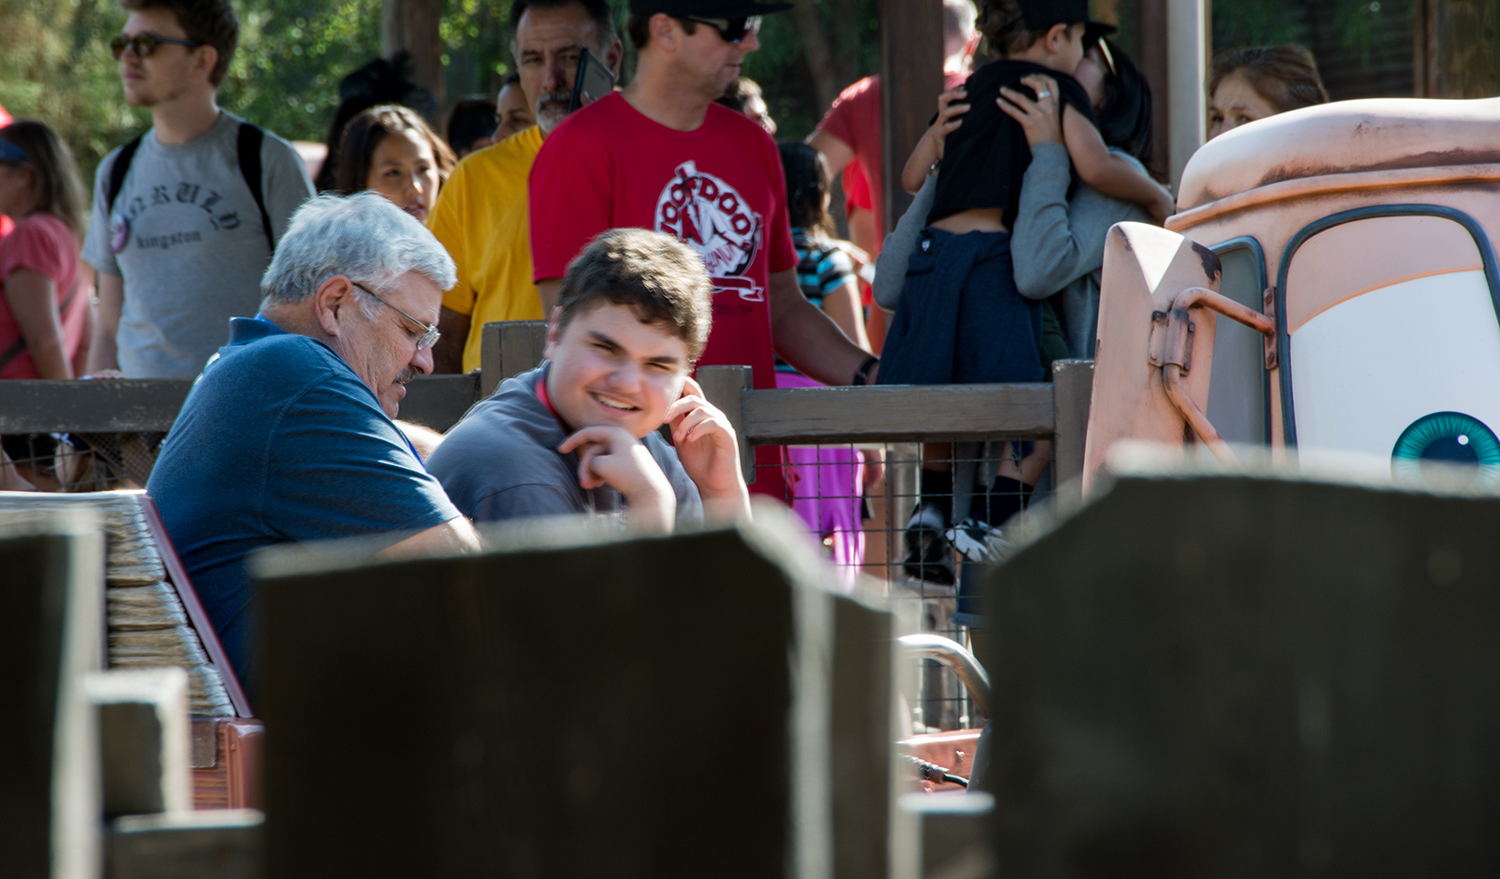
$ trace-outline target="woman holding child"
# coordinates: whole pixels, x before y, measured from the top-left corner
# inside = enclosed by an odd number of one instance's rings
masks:
[[[941,101],[939,116],[907,164],[902,183],[910,192],[923,188],[913,212],[930,196],[925,227],[905,249],[888,241],[887,253],[907,251],[908,266],[880,265],[876,296],[890,308],[889,279],[903,279],[879,380],[884,383],[1028,382],[1044,379],[1042,300],[1073,285],[1096,268],[1085,255],[1094,245],[1070,229],[1067,193],[1091,192],[1099,202],[1099,251],[1105,229],[1117,220],[1170,215],[1173,201],[1135,159],[1107,147],[1123,145],[1141,155],[1149,145],[1149,98],[1133,66],[1122,76],[1122,56],[1099,41],[1110,27],[1087,21],[1087,3],[1062,0],[988,0],[977,22],[996,58]],[[1006,446],[993,481],[947,462],[951,449],[928,447],[922,477],[922,499],[907,529],[906,571],[923,579],[951,582],[947,541],[972,549],[971,558],[983,558],[993,525],[1021,507],[1047,460],[1047,451]],[[1092,301],[1085,281],[1074,316],[1079,340],[1093,331],[1087,305],[1097,301],[1097,280]],[[909,215],[893,237],[917,224]],[[1024,190],[1042,183],[1029,199]]]

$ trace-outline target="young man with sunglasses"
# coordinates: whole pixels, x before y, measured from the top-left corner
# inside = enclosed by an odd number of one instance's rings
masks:
[[[761,4],[739,0],[632,0],[628,32],[639,53],[635,79],[623,90],[573,114],[547,138],[530,177],[533,267],[544,308],[551,313],[567,264],[596,235],[609,228],[641,227],[673,235],[699,254],[713,281],[713,329],[699,365],[749,365],[757,388],[775,388],[773,349],[805,374],[829,385],[872,383],[879,361],[849,341],[831,320],[803,296],[794,274],[798,260],[790,233],[783,174],[776,143],[755,122],[715,102],[738,77],[744,56],[758,48],[759,15],[790,9],[790,4]],[[786,499],[777,447],[760,447],[755,491]]]
[[[225,339],[230,317],[255,312],[259,280],[294,209],[314,192],[304,165],[291,145],[217,107],[216,91],[226,74],[238,40],[238,22],[228,0],[121,0],[129,15],[122,33],[111,40],[110,49],[118,61],[127,102],[152,110],[153,129],[107,156],[97,171],[92,217],[83,258],[99,272],[99,313],[88,368],[96,375],[122,374],[135,378],[193,378]]]
[[[478,545],[471,525],[453,505],[394,419],[412,377],[430,373],[442,291],[454,283],[453,261],[425,227],[377,193],[368,191],[345,198],[327,194],[308,201],[295,215],[260,286],[265,296],[258,316],[229,321],[229,340],[192,388],[147,484],[185,567],[241,680],[253,671],[252,589],[244,558],[255,549],[274,544],[356,536],[384,542],[383,553],[473,548]]]

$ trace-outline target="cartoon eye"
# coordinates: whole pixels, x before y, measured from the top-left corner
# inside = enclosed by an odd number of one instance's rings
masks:
[[[1489,490],[1500,484],[1500,440],[1493,431],[1477,419],[1463,412],[1434,412],[1416,420],[1401,433],[1392,452],[1392,475],[1398,483],[1428,485],[1434,481],[1433,463],[1458,468],[1448,472],[1447,481],[1467,473],[1467,483],[1464,487]]]
[[[1482,253],[1469,229],[1457,220],[1435,215],[1403,215],[1360,219],[1335,225],[1310,236],[1291,258],[1285,284],[1285,320],[1290,342],[1287,361],[1296,444],[1303,454],[1332,453],[1398,458],[1392,472],[1421,472],[1422,464],[1400,461],[1431,461],[1444,449],[1484,468],[1495,434],[1487,425],[1500,426],[1500,324]]]

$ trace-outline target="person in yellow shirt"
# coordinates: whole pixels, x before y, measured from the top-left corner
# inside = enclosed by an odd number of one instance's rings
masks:
[[[606,0],[515,0],[511,10],[512,50],[537,125],[463,158],[449,177],[428,220],[428,227],[456,261],[458,284],[444,294],[439,325],[442,336],[434,349],[435,373],[470,372],[479,367],[482,326],[489,322],[544,319],[541,301],[532,277],[527,184],[532,165],[545,138],[568,115],[579,59],[584,48],[595,54],[618,76],[624,50]]]

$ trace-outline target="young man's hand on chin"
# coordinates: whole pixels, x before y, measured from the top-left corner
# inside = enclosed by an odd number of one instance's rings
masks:
[[[628,431],[616,426],[594,426],[581,429],[569,436],[557,449],[561,454],[577,451],[579,484],[589,490],[607,485],[619,492],[627,504],[627,521],[632,530],[648,533],[671,533],[675,524],[676,501],[672,486],[646,447]]]

